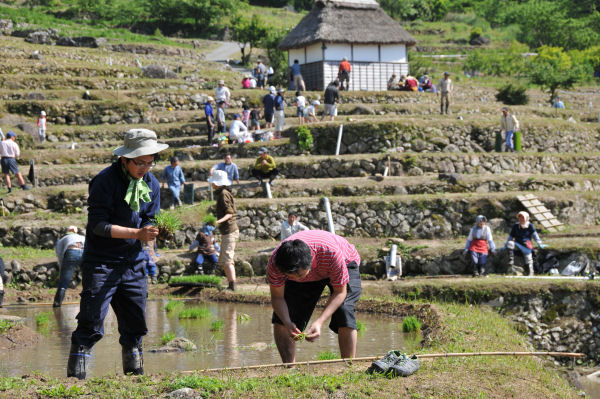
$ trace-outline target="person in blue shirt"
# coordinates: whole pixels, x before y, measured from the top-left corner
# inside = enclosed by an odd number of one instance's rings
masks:
[[[238,185],[240,184],[239,177],[239,172],[238,168],[236,164],[232,162],[232,157],[230,153],[227,153],[224,158],[224,162],[222,162],[212,167],[209,172],[209,176],[211,176],[215,170],[221,170],[226,172],[229,180],[233,182],[235,180]]]
[[[513,225],[510,232],[505,245],[508,251],[509,257],[509,265],[514,267],[514,250],[517,249],[523,254],[530,276],[534,276],[534,269],[533,265],[534,261],[534,251],[532,241],[533,238],[541,249],[547,247],[542,242],[535,228],[531,222],[529,222],[529,214],[523,211],[518,213],[517,218],[518,222]]]
[[[171,164],[164,169],[161,177],[163,181],[162,185],[164,189],[165,182],[167,183],[168,187],[171,192],[173,196],[173,202],[170,209],[174,209],[174,206],[181,206],[182,204],[180,198],[181,189],[181,185],[185,183],[185,178],[181,168],[179,165],[179,160],[176,156],[172,156],[170,160]]]
[[[215,129],[215,122],[213,110],[210,100],[204,103],[205,107],[204,109],[206,118],[207,126],[208,140],[208,144],[211,145],[213,140]]]
[[[564,102],[559,98],[561,97],[556,97],[552,105],[553,108],[560,109],[565,109],[565,107]]]
[[[285,107],[285,102],[284,97],[285,89],[280,88],[277,95],[274,100],[275,112],[275,118],[274,135],[276,139],[282,138],[282,132],[284,128],[285,122],[285,115],[284,111]]]
[[[274,108],[276,92],[276,88],[274,86],[270,86],[268,95],[267,93],[263,98],[262,101],[264,108],[265,128],[268,129],[272,127],[273,120],[274,114]]]
[[[142,337],[147,333],[145,315],[147,292],[147,281],[145,273],[146,258],[143,248],[145,244],[156,238],[159,232],[153,221],[160,208],[160,184],[150,171],[155,165],[155,158],[158,153],[168,148],[167,144],[158,143],[156,133],[146,129],[132,129],[125,133],[124,144],[112,152],[120,158],[92,179],[89,185],[88,208],[88,218],[82,264],[82,286],[80,310],[77,316],[77,326],[71,337],[71,345],[67,368],[67,377],[86,378],[91,349],[104,335],[103,323],[110,304],[116,316],[122,349],[123,370],[125,374],[143,375]]]
[[[291,75],[295,90],[300,91],[306,91],[305,84],[305,83],[301,74],[301,68],[299,64],[299,60],[295,59],[293,65],[290,67],[291,71]]]

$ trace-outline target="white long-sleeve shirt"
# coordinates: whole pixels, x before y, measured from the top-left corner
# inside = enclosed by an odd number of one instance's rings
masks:
[[[244,143],[247,138],[248,140],[248,128],[241,121],[236,119],[231,123],[229,131],[229,136],[231,140],[235,140],[239,143]]]
[[[503,113],[501,116],[501,127],[502,131],[506,132],[509,131],[518,131],[519,129],[519,123],[515,116],[512,114],[508,114],[505,117]]]
[[[288,221],[287,220],[282,223],[281,228],[281,240],[283,240],[295,233],[301,231],[309,230],[309,228],[301,223],[297,221],[294,221],[293,225],[291,227]]]
[[[77,234],[71,233],[73,234],[68,234],[59,240],[55,245],[55,253],[58,259],[58,263],[59,267],[62,267],[62,264],[65,252],[66,252],[69,246],[74,245],[80,243],[82,248],[85,241],[85,236]]]
[[[229,90],[226,86],[220,87],[218,85],[215,91],[215,99],[217,102],[222,101],[226,101],[224,102],[228,103],[231,95]]]

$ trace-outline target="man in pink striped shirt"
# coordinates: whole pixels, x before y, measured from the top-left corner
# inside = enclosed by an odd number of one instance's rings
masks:
[[[329,286],[331,294],[322,313],[305,332],[307,341],[314,342],[321,334],[321,327],[326,320],[331,318],[329,328],[337,334],[342,358],[355,358],[357,340],[356,319],[354,309],[362,290],[359,269],[360,257],[354,246],[345,239],[329,232],[318,230],[308,230],[293,234],[276,247],[269,260],[267,268],[267,279],[270,285],[271,298],[274,311],[272,319],[276,344],[283,362],[288,363],[295,363],[295,341],[307,325],[324,288]]]

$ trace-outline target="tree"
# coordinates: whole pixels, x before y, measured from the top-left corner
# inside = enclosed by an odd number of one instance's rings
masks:
[[[198,32],[200,24],[207,26],[213,25],[214,21],[217,20],[223,16],[231,9],[233,5],[231,0],[183,0],[184,16],[194,19],[195,29]]]
[[[530,82],[541,87],[543,90],[547,90],[551,93],[549,101],[552,105],[557,94],[556,93],[559,88],[568,89],[584,78],[588,68],[581,64],[574,64],[569,55],[564,52],[562,48],[545,46],[538,48],[538,55],[530,62]]]
[[[268,29],[259,16],[255,14],[250,20],[238,14],[236,14],[231,20],[232,38],[239,44],[242,55],[242,64],[248,64],[253,48],[258,46],[263,41],[267,34]]]
[[[274,76],[269,81],[269,85],[278,86],[286,86],[288,79],[288,72],[287,55],[285,51],[278,48],[278,45],[289,32],[289,30],[277,30],[271,29],[267,34],[261,43],[264,48],[266,48],[270,66],[274,69]]]

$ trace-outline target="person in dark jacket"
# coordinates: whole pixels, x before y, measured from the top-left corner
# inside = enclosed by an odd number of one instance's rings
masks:
[[[239,237],[239,230],[236,221],[236,211],[233,196],[230,191],[229,187],[233,183],[229,179],[226,172],[221,170],[215,170],[209,180],[209,182],[215,191],[216,199],[216,215],[217,219],[216,223],[221,234],[221,246],[218,263],[223,269],[228,281],[228,289],[234,291],[235,287],[236,276],[234,264],[234,258],[236,243]]]
[[[85,380],[89,363],[91,347],[104,336],[103,323],[110,304],[117,318],[124,374],[143,375],[142,338],[147,332],[145,313],[147,295],[146,260],[144,245],[158,236],[158,230],[153,224],[153,220],[160,209],[160,184],[150,171],[155,165],[155,155],[169,146],[158,143],[156,133],[146,129],[132,129],[125,133],[124,145],[113,151],[120,158],[92,179],[89,186],[88,209],[88,218],[82,264],[82,292],[76,330],[72,334],[70,351],[67,368],[67,376]]]
[[[535,228],[531,222],[529,222],[529,214],[523,211],[518,213],[517,218],[518,222],[513,225],[510,232],[505,246],[508,250],[509,258],[509,265],[514,267],[514,250],[517,249],[523,254],[528,270],[530,276],[534,276],[534,269],[533,265],[534,261],[534,251],[532,241],[533,238],[541,249],[547,247],[542,242]]]

